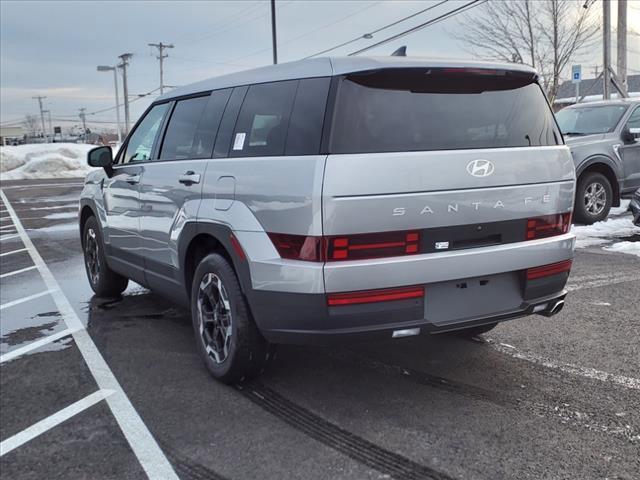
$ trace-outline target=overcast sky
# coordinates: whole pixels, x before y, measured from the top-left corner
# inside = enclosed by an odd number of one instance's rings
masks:
[[[37,102],[30,97],[46,95],[45,108],[51,110],[55,124],[70,126],[61,119],[77,120],[78,108],[84,107],[91,113],[114,105],[112,73],[98,73],[95,66],[116,64],[118,55],[127,52],[134,53],[129,70],[129,94],[142,94],[159,87],[157,50],[146,45],[160,41],[175,44],[165,62],[165,85],[182,85],[217,75],[272,63],[269,1],[130,1],[116,2],[44,1],[38,2],[1,0],[0,6],[0,121],[4,124],[21,121],[25,114],[38,112]],[[438,2],[432,1],[361,1],[277,0],[279,62],[295,60],[352,39]],[[460,42],[452,38],[452,34],[461,32],[455,17],[373,50],[367,54],[387,55],[400,45],[408,45],[408,54],[441,57],[472,58]],[[375,35],[373,40],[363,40],[331,52],[336,55],[344,55],[465,4],[469,0],[451,0],[428,12]],[[640,73],[640,36],[629,36],[629,67]],[[640,31],[640,0],[629,0],[629,26]],[[602,63],[600,49],[596,47],[578,59],[585,67]],[[132,121],[144,110],[153,97],[148,96],[131,104]],[[112,110],[87,117],[90,122],[112,122],[116,119]],[[591,77],[590,69],[584,68],[584,76]]]

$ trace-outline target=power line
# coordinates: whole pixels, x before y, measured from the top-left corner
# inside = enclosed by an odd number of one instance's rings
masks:
[[[405,31],[392,36],[379,42],[356,51],[349,54],[349,56],[354,56],[374,48],[385,44],[427,27],[444,20],[452,17],[466,10],[469,10],[486,2],[488,0],[472,0],[472,1],[462,6],[456,8],[448,12]]]
[[[373,35],[414,17],[438,7],[443,4],[448,2],[450,0],[441,0],[441,1],[406,17],[400,19],[370,32],[335,46],[302,58],[306,59],[324,54],[337,49],[356,42],[363,39],[370,39]]]

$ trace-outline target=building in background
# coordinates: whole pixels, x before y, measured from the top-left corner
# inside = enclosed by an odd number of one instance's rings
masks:
[[[0,145],[15,145],[23,142],[25,132],[22,126],[8,126],[6,127],[0,126]]]
[[[580,96],[586,95],[579,103],[598,101],[603,99],[603,83],[601,78],[593,78],[589,79],[583,79],[580,84]],[[569,80],[561,84],[556,98],[553,105],[555,112],[565,107],[576,103],[576,90],[575,83]],[[640,97],[640,74],[628,76],[628,92],[630,97]],[[611,97],[613,99],[618,97],[617,92],[612,92]]]

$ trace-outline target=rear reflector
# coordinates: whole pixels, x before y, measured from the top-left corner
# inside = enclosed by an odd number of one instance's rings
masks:
[[[567,260],[560,262],[527,269],[527,279],[532,280],[557,274],[570,271],[572,264],[572,260]]]
[[[330,306],[339,306],[369,303],[374,303],[390,301],[401,300],[424,297],[424,287],[401,287],[403,288],[383,289],[331,294],[327,295],[327,304]]]
[[[568,232],[571,224],[571,213],[565,213],[533,218],[527,220],[526,240],[539,239],[564,234]]]

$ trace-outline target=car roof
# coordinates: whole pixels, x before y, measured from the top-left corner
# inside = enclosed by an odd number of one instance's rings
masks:
[[[213,90],[252,84],[297,79],[332,76],[371,70],[394,68],[475,68],[507,70],[535,74],[535,70],[525,65],[461,60],[434,59],[418,57],[399,57],[395,56],[379,57],[323,57],[307,59],[262,67],[233,73],[212,78],[177,88],[159,97],[156,101],[162,101],[177,97],[186,96]]]
[[[640,98],[624,98],[607,100],[603,100],[590,102],[586,102],[569,106],[564,109],[571,109],[602,106],[613,105],[623,106],[630,105],[640,104]]]

